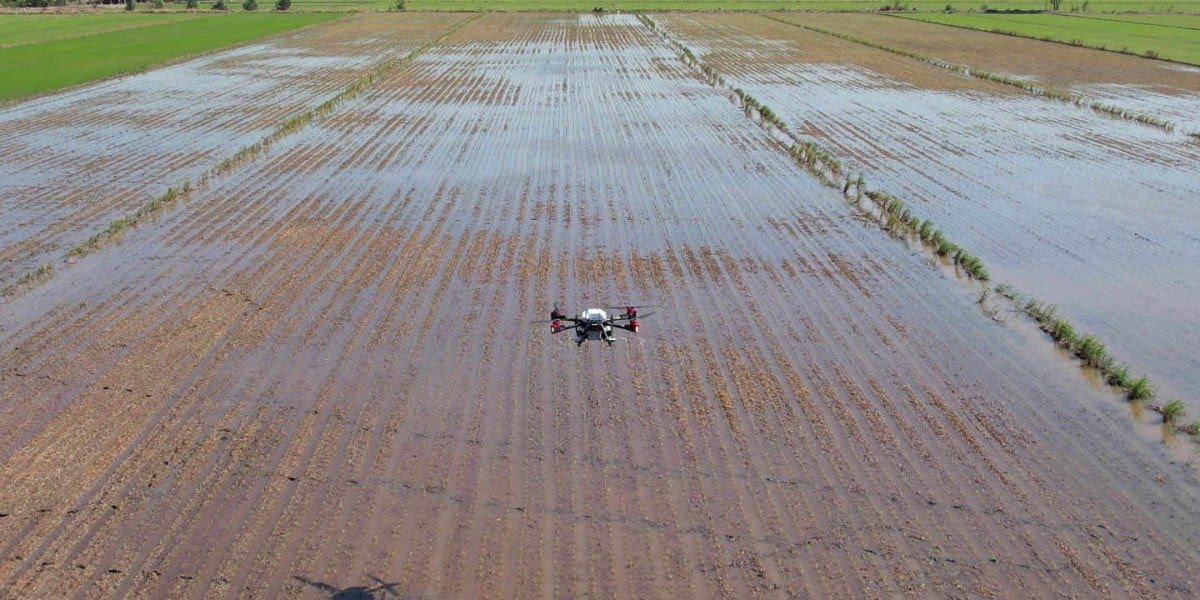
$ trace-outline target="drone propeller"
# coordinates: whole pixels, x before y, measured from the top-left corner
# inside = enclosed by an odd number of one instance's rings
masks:
[[[634,316],[620,316],[609,319],[610,321],[631,320],[637,319],[641,319],[652,316],[656,314],[656,312],[653,312],[645,314],[641,314]]]
[[[654,308],[659,306],[655,304],[645,305],[631,305],[627,304],[618,306],[614,305],[601,307],[607,310],[623,310],[631,308],[634,309],[650,308]]]

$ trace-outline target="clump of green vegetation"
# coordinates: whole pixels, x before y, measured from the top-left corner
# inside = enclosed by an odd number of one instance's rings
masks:
[[[1079,339],[1072,325],[1063,319],[1059,318],[1055,318],[1047,326],[1042,327],[1057,343],[1069,350],[1078,350],[1079,346]]]
[[[225,0],[216,0],[212,6],[212,10],[217,11],[227,11],[228,9]]]
[[[130,12],[136,11],[136,4],[135,0],[125,0],[125,5],[124,10]]]
[[[1090,366],[1100,367],[1106,364],[1108,364],[1111,360],[1104,345],[1098,341],[1094,335],[1088,335],[1079,339],[1075,346],[1075,352],[1084,362]]]
[[[1127,388],[1127,395],[1130,400],[1139,400],[1150,399],[1154,397],[1154,391],[1147,377],[1143,376],[1130,382]]]
[[[154,8],[159,10],[164,9],[165,5],[163,0],[154,0]]]
[[[258,9],[257,0],[244,0],[242,7],[244,11],[255,11]]]
[[[1139,400],[1153,397],[1154,391],[1147,377],[1132,380],[1126,365],[1117,365],[1103,344],[1093,335],[1080,336],[1069,322],[1058,316],[1056,307],[1034,299],[1029,299],[1023,308],[1055,342],[1076,354],[1084,364],[1099,369],[1108,384],[1126,390],[1129,400]]]
[[[199,8],[199,0],[187,0],[185,7],[188,9],[194,10]]]
[[[1184,416],[1185,412],[1184,406],[1180,400],[1176,399],[1169,402],[1161,408],[1161,412],[1164,424],[1170,424],[1180,419]]]
[[[275,7],[277,11],[286,11],[290,9],[291,5],[291,0],[276,0]]]
[[[1123,365],[1110,367],[1105,374],[1107,383],[1112,386],[1127,389],[1130,384],[1130,380],[1127,367]]]

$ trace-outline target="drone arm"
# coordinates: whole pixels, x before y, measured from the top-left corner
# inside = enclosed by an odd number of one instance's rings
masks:
[[[610,321],[609,324],[613,327],[623,329],[635,333],[639,332],[639,324],[637,318],[631,318],[628,323],[618,323],[614,321]]]
[[[582,322],[579,318],[566,317],[559,315],[559,318],[552,321],[552,334],[556,334],[565,331],[577,328]]]

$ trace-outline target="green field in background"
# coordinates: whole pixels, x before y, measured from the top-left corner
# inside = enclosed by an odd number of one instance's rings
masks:
[[[1053,14],[960,14],[909,14],[904,17],[936,23],[1023,36],[1112,50],[1121,50],[1141,54],[1153,51],[1160,58],[1200,65],[1200,34],[1195,30],[1116,20],[1084,18]]]
[[[176,19],[160,24],[9,47],[0,49],[0,102],[51,91],[93,80],[142,69],[180,57],[221,48],[339,17],[337,13],[250,14],[232,13],[193,18]],[[38,15],[18,15],[31,21],[42,17]],[[143,19],[145,15],[121,15],[131,19]]]
[[[132,15],[116,13],[108,14],[50,15],[0,14],[0,48],[32,43],[36,43],[141,27],[194,18],[203,15],[182,13],[176,14],[149,14],[137,13]]]
[[[1084,14],[1076,15],[1072,14],[1073,17],[1080,18],[1096,19],[1137,23],[1156,26],[1189,29],[1200,31],[1200,15],[1160,14]]]

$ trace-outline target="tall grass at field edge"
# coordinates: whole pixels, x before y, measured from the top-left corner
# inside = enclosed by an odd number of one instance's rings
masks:
[[[885,230],[916,237],[931,251],[958,266],[971,278],[988,282],[990,275],[983,261],[949,239],[929,221],[918,218],[908,209],[903,201],[883,191],[867,189],[863,174],[850,175],[832,153],[813,142],[798,138],[775,112],[740,87],[730,86],[716,69],[699,59],[691,49],[661,30],[654,20],[642,14],[637,14],[638,19],[678,51],[681,61],[698,70],[709,84],[732,91],[745,113],[770,132],[782,134],[792,141],[785,148],[797,165],[803,167],[826,185],[838,189],[859,208],[864,197],[872,202]],[[1150,399],[1156,394],[1147,376],[1130,379],[1127,365],[1118,365],[1095,335],[1079,335],[1074,326],[1058,316],[1056,307],[1032,298],[1023,303],[1018,299],[1022,296],[1008,284],[996,284],[992,290],[1029,316],[1058,344],[1075,354],[1084,366],[1098,369],[1110,386],[1122,390],[1130,401]],[[1192,435],[1200,439],[1200,425]],[[1186,433],[1188,428],[1179,428]]]

